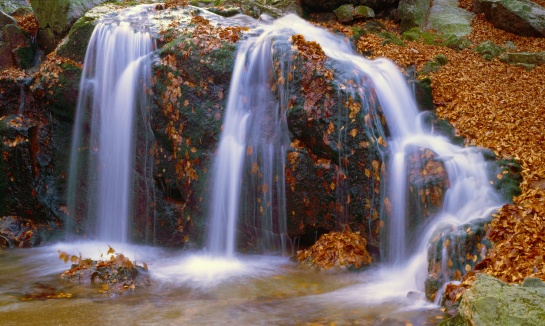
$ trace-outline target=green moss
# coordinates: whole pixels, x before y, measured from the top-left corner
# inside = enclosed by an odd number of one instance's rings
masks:
[[[506,49],[495,44],[494,42],[490,41],[486,41],[477,45],[473,50],[475,52],[479,54],[485,59],[490,61],[491,60],[496,57],[498,57],[501,53],[505,52]]]
[[[62,57],[68,58],[77,62],[83,62],[84,60],[88,45],[95,27],[96,19],[84,16],[79,19],[76,22],[72,27],[68,35],[67,41],[58,48],[57,54]]]
[[[35,47],[33,46],[29,46],[27,47],[23,47],[13,50],[13,52],[17,58],[17,60],[19,68],[24,69],[28,69],[34,66],[34,60],[36,52],[35,51]]]
[[[457,50],[462,50],[468,48],[471,44],[471,42],[467,39],[465,37],[461,37],[454,35],[450,34],[452,35],[448,35],[444,43],[444,45],[452,49]]]
[[[383,43],[382,44],[384,45],[392,43],[393,44],[400,46],[405,46],[405,44],[402,39],[397,36],[393,33],[391,33],[387,31],[383,31],[377,34],[377,35],[384,39]]]
[[[346,4],[339,7],[333,11],[340,22],[349,22],[353,20],[354,16],[354,6],[351,4]]]

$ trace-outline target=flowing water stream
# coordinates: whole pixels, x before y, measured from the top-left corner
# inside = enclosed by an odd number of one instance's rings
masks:
[[[153,40],[145,29],[137,28],[143,14],[131,15],[128,10],[124,15],[98,25],[90,44],[81,88],[74,142],[71,175],[89,180],[79,184],[71,181],[69,191],[76,196],[71,214],[78,214],[78,197],[83,192],[84,211],[96,224],[96,238],[99,242],[67,243],[27,250],[0,250],[0,318],[4,324],[203,324],[226,324],[239,325],[327,323],[376,325],[437,324],[443,316],[434,304],[406,295],[412,291],[422,292],[427,264],[426,247],[433,231],[440,225],[460,225],[473,219],[486,217],[501,205],[500,198],[487,179],[487,165],[478,149],[458,147],[421,127],[421,118],[406,80],[394,64],[387,60],[369,61],[356,54],[345,40],[291,15],[259,27],[260,31],[240,45],[232,79],[223,130],[214,169],[207,245],[202,252],[181,252],[127,244],[131,211],[131,194],[135,106],[147,100],[139,98],[148,54],[154,50]],[[264,239],[259,247],[265,252],[285,252],[290,245],[286,230],[283,170],[289,141],[285,119],[287,105],[284,96],[289,83],[279,89],[272,87],[272,47],[276,39],[286,41],[292,34],[301,34],[309,41],[316,41],[336,64],[336,70],[350,71],[356,82],[348,91],[361,101],[363,110],[369,109],[364,89],[370,85],[374,88],[388,126],[388,133],[379,121],[372,121],[369,134],[387,139],[391,152],[382,154],[391,175],[382,195],[392,203],[384,262],[362,273],[345,274],[323,274],[301,270],[287,258],[277,256],[250,256],[237,253],[237,232],[240,216],[255,229],[260,238]],[[128,257],[148,264],[153,282],[152,286],[118,298],[105,298],[98,288],[68,284],[59,280],[58,273],[67,268],[57,259],[57,250],[93,257],[108,249],[104,241],[122,242],[114,248]],[[414,148],[430,148],[443,163],[448,174],[449,184],[441,211],[420,227],[418,237],[409,236],[406,206],[409,196],[407,164],[408,156]],[[22,302],[19,297],[37,290],[36,281],[74,294],[72,299]],[[258,181],[246,170],[254,167],[262,173]],[[256,187],[261,187],[258,195],[249,196],[248,192],[255,193]],[[239,206],[249,198],[254,202]],[[115,44],[128,52],[120,53]],[[79,158],[82,151],[89,158]]]
[[[85,59],[78,100],[72,145],[68,189],[69,213],[77,220],[87,221],[89,229],[94,229],[95,238],[106,241],[125,242],[129,239],[130,220],[129,216],[134,213],[133,206],[133,188],[135,165],[134,150],[135,138],[134,127],[140,111],[145,110],[147,93],[146,86],[150,69],[150,54],[155,48],[155,42],[144,24],[152,11],[152,6],[141,6],[126,10],[119,14],[106,17],[97,25],[90,40]]]

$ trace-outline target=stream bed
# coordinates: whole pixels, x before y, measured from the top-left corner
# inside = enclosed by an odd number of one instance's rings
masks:
[[[62,280],[59,275],[71,265],[59,259],[59,250],[100,260],[100,254],[106,255],[108,244],[95,242],[67,243],[28,249],[0,249],[0,320],[3,325],[234,325],[436,325],[445,317],[440,309],[415,295],[407,297],[407,291],[395,284],[404,282],[400,271],[373,269],[357,273],[322,273],[301,269],[287,257],[240,255],[230,260],[210,258],[202,253],[183,252],[145,246],[123,245],[111,246],[136,262],[146,262],[149,268],[152,285],[113,298],[103,293],[101,284],[76,284]],[[45,289],[66,293],[71,298],[41,299],[36,296]]]

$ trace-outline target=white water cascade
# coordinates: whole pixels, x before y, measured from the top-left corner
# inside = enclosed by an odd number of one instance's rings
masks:
[[[286,108],[276,104],[269,106],[272,97],[270,81],[271,40],[285,39],[294,34],[302,34],[306,40],[319,43],[327,56],[335,62],[335,74],[339,76],[349,74],[356,85],[346,86],[354,99],[360,99],[363,115],[371,114],[369,135],[377,142],[380,136],[388,142],[388,150],[381,154],[387,166],[389,183],[382,187],[382,197],[389,200],[392,208],[389,217],[387,236],[387,250],[382,254],[386,265],[384,272],[395,270],[395,277],[387,278],[389,282],[396,278],[393,292],[403,295],[412,290],[422,290],[426,273],[427,259],[426,246],[434,229],[445,224],[457,226],[474,219],[487,217],[502,205],[502,199],[489,183],[487,175],[487,164],[478,148],[464,148],[451,144],[446,138],[436,135],[422,127],[421,117],[411,91],[404,76],[393,63],[385,59],[370,61],[355,53],[346,40],[308,23],[294,15],[288,15],[263,28],[261,36],[251,39],[242,45],[235,67],[224,127],[214,172],[214,189],[208,247],[212,252],[230,256],[235,253],[237,220],[241,214],[239,204],[247,195],[243,193],[242,176],[249,143],[251,129],[262,129],[262,124],[255,125],[251,117],[266,107],[280,117]],[[444,165],[449,181],[442,208],[423,225],[417,228],[418,238],[407,236],[408,219],[407,204],[409,199],[407,161],[413,148],[429,148]],[[386,120],[387,131],[370,108],[368,94],[365,90],[369,87],[373,89]],[[281,147],[285,142],[283,135],[276,144]],[[334,82],[339,86],[343,81],[338,77]],[[265,47],[265,51],[256,51],[256,47]],[[382,293],[391,293],[383,288]],[[280,94],[278,103],[282,103]]]
[[[127,242],[129,238],[130,217],[133,213],[133,186],[135,170],[135,134],[134,130],[139,112],[145,108],[147,101],[147,91],[146,84],[149,80],[150,68],[150,54],[155,48],[155,41],[145,26],[147,16],[151,14],[153,6],[139,6],[104,17],[97,25],[92,35],[86,54],[80,86],[71,153],[71,157],[68,192],[69,212],[76,219],[84,218],[92,229],[94,223],[94,236],[99,240],[119,242]]]
[[[276,250],[283,252],[286,248],[287,232],[285,213],[284,169],[285,153],[289,141],[285,119],[286,102],[282,95],[282,90],[275,92],[270,89],[274,86],[271,30],[246,41],[238,51],[233,73],[222,134],[214,165],[211,200],[207,250],[214,256],[233,257],[236,250],[239,216],[246,216],[247,228],[254,231],[254,235],[261,240],[261,251]],[[245,174],[245,170],[252,170],[249,174]]]

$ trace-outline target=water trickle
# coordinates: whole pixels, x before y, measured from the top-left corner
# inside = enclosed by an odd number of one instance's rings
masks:
[[[285,213],[284,171],[285,153],[289,141],[285,119],[286,102],[282,95],[282,90],[273,91],[274,85],[271,29],[260,36],[251,38],[242,45],[238,52],[232,77],[222,135],[214,165],[211,200],[209,211],[208,250],[213,255],[232,257],[236,250],[240,215],[244,217],[245,229],[258,239],[257,247],[262,251],[278,250],[283,252],[286,247],[287,231]]]
[[[129,239],[130,216],[134,213],[132,204],[135,167],[134,149],[135,139],[134,127],[137,123],[138,110],[145,110],[148,102],[146,85],[149,80],[150,66],[150,54],[155,48],[154,39],[144,26],[153,6],[139,6],[105,17],[95,28],[87,50],[80,87],[72,146],[69,181],[68,198],[70,213],[78,222],[82,220],[88,221],[97,239],[110,241],[125,242]]]

